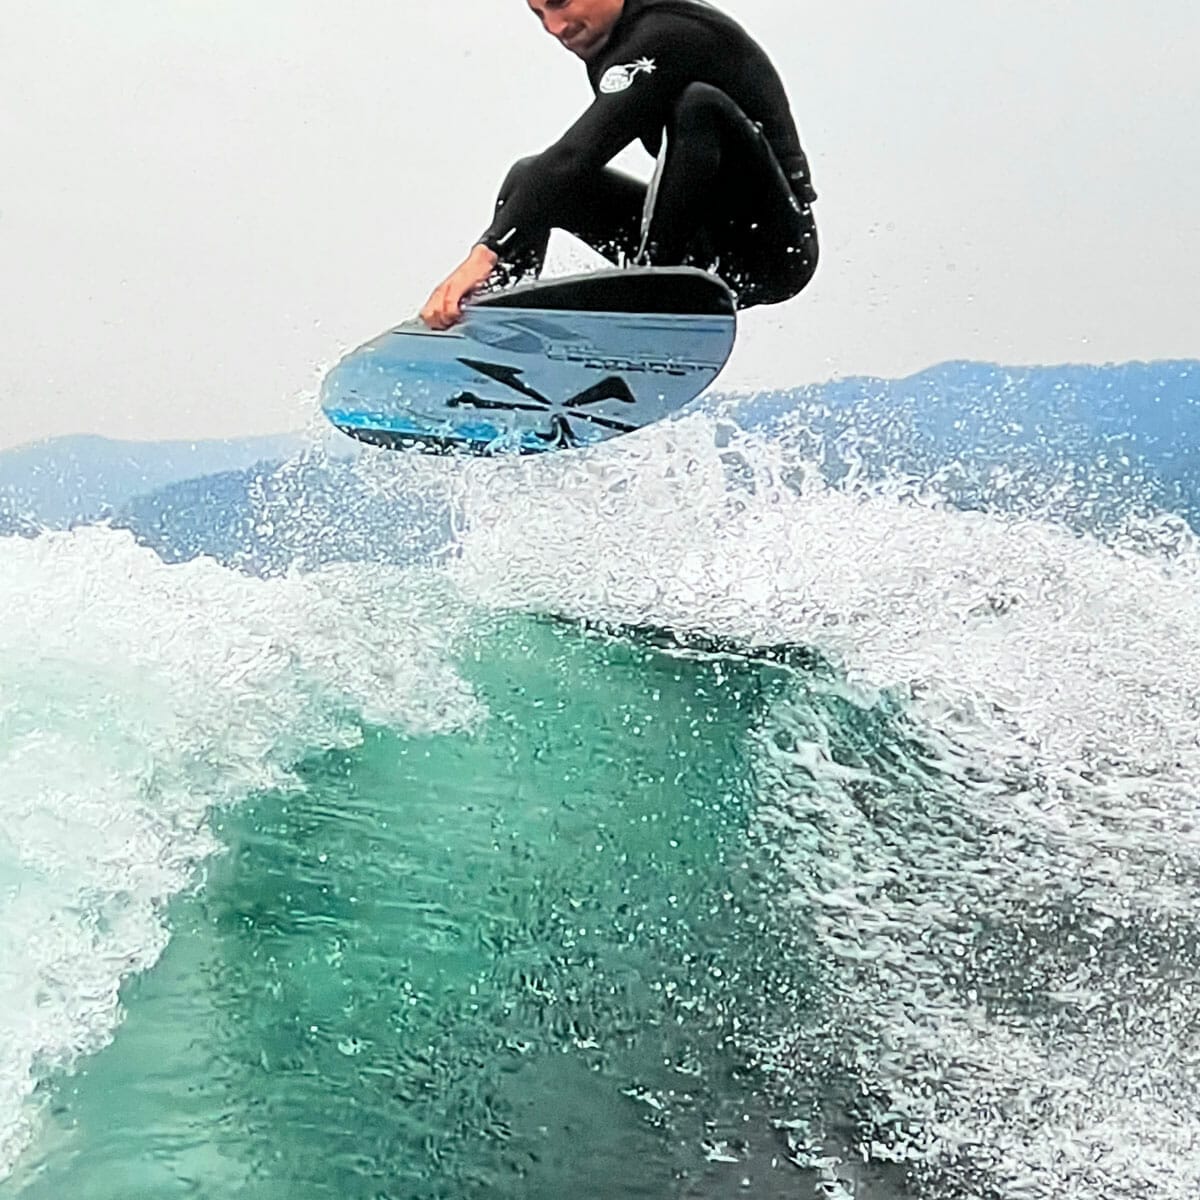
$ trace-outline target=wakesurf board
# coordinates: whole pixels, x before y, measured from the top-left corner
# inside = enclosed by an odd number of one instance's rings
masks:
[[[466,305],[464,321],[448,331],[431,331],[417,318],[384,333],[345,356],[324,378],[320,404],[327,419],[344,434],[373,445],[436,452],[531,453],[585,446],[634,431],[676,412],[712,384],[730,355],[737,330],[734,298],[722,280],[692,267],[609,270],[525,284],[484,296]]]

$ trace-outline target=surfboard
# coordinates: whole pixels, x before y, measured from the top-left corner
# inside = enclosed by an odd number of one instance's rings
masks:
[[[611,270],[525,284],[482,297],[466,306],[464,320],[450,331],[430,331],[418,318],[386,331],[345,356],[326,376],[321,389],[321,409],[335,428],[360,441],[393,449],[411,447],[430,452],[531,453],[582,447],[635,431],[680,409],[716,380],[733,347],[737,320],[732,294],[722,281],[698,269],[682,267]]]

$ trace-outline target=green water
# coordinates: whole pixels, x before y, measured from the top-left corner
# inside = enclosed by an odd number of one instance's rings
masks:
[[[406,1200],[471,1197],[795,1195],[812,1187],[780,1155],[769,1103],[740,1049],[755,1023],[796,1018],[807,1000],[803,954],[775,913],[771,877],[755,848],[750,744],[761,712],[786,679],[777,668],[728,660],[691,660],[522,620],[488,632],[464,652],[462,668],[489,712],[473,732],[424,738],[371,729],[359,750],[318,755],[301,765],[302,791],[258,795],[212,819],[229,852],[209,864],[199,888],[170,906],[171,942],[156,968],[125,985],[126,1018],[111,1046],[51,1088],[43,1136],[0,1197],[93,1200],[237,1195],[262,1200]]]

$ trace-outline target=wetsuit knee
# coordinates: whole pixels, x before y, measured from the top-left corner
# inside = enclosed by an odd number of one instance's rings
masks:
[[[521,158],[516,161],[509,170],[500,188],[497,201],[497,209],[503,206],[506,201],[518,187],[529,180],[538,161],[538,155]]]
[[[671,127],[676,137],[693,136],[736,119],[747,120],[742,111],[726,93],[708,83],[694,82],[683,89],[672,111]]]

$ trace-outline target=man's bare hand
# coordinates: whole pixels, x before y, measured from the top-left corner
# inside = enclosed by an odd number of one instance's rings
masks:
[[[448,329],[462,319],[462,302],[485,283],[496,266],[498,255],[486,246],[477,244],[465,261],[448,276],[433,292],[419,315],[430,328],[437,330]]]

